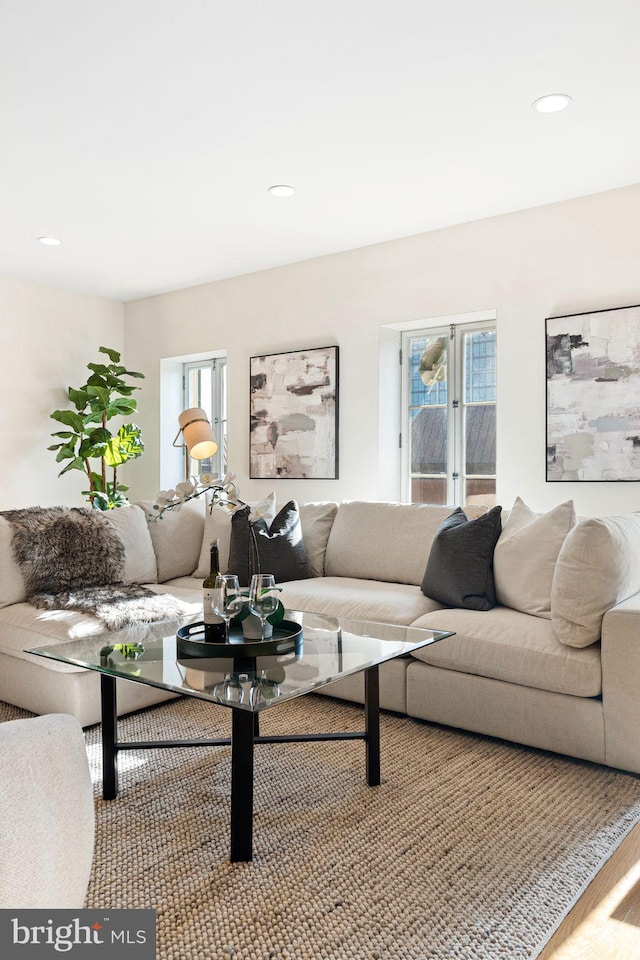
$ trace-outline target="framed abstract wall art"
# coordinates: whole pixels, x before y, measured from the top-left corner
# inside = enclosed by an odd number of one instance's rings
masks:
[[[338,346],[331,346],[250,357],[250,478],[338,479]]]
[[[546,413],[547,481],[640,481],[640,306],[628,306],[546,319]]]

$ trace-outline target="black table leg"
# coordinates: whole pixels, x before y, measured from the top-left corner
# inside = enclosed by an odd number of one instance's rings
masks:
[[[116,682],[114,677],[101,673],[101,703],[102,725],[102,754],[103,776],[103,799],[108,800],[116,799],[118,792],[118,762],[116,746],[117,713],[116,696]]]
[[[379,704],[379,673],[378,666],[376,665],[364,670],[365,700],[366,759],[366,766],[367,782],[369,786],[380,786],[380,727]]]
[[[232,764],[230,862],[248,861],[252,860],[253,808],[253,762],[254,740],[254,716],[251,712],[240,709],[232,709]]]

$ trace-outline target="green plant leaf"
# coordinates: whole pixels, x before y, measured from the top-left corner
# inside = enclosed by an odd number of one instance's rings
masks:
[[[73,411],[67,410],[55,410],[50,416],[50,418],[71,427],[76,433],[81,434],[84,429],[83,421],[79,414]]]
[[[77,457],[59,472],[58,476],[61,476],[66,473],[73,469],[84,471],[84,461],[79,457]]]
[[[140,428],[133,424],[123,424],[105,449],[104,458],[108,466],[117,467],[142,455],[144,451],[144,444],[142,440]]]
[[[106,387],[94,385],[88,385],[87,392],[90,397],[98,398],[105,407],[110,403],[110,390]]]
[[[98,352],[106,354],[113,363],[118,363],[120,360],[121,354],[117,351],[111,348],[100,346]]]
[[[79,390],[69,387],[68,392],[68,397],[75,406],[78,411],[82,411],[86,406],[89,399],[89,395],[86,390],[80,389]]]

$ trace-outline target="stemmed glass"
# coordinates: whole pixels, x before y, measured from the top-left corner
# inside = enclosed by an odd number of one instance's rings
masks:
[[[269,703],[278,698],[281,694],[280,686],[276,681],[268,678],[266,670],[263,669],[259,678],[253,682],[250,692],[250,702],[252,706]]]
[[[216,577],[213,593],[213,611],[224,619],[226,630],[226,637],[228,643],[230,620],[241,610],[243,603],[243,598],[240,591],[239,581],[237,575],[225,574]]]
[[[278,609],[278,598],[275,586],[275,577],[271,574],[254,574],[251,580],[249,596],[249,609],[261,619],[261,641],[265,640],[265,628],[266,620]]]

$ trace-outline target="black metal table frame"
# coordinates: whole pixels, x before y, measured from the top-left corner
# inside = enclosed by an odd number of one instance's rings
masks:
[[[253,856],[253,816],[254,744],[346,740],[364,740],[366,747],[366,782],[371,787],[380,785],[380,725],[378,664],[364,669],[364,704],[365,730],[361,732],[344,732],[274,736],[259,736],[259,713],[232,707],[232,729],[230,738],[208,740],[128,741],[117,741],[116,677],[101,673],[103,796],[105,800],[115,799],[118,794],[118,753],[125,750],[162,749],[176,747],[231,746],[231,795],[230,862],[251,861]]]

